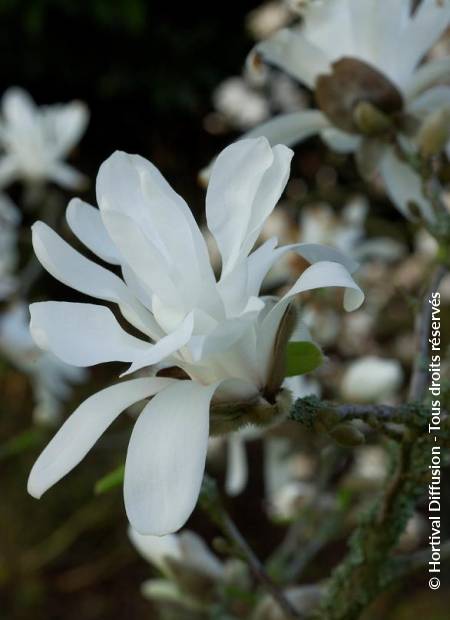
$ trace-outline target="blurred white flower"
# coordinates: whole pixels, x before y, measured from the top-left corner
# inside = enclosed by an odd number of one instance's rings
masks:
[[[37,348],[31,337],[29,329],[29,314],[27,306],[23,301],[11,306],[0,315],[0,353],[16,367],[29,377],[32,387],[35,404],[33,412],[34,422],[49,425],[54,425],[60,422],[65,402],[72,396],[72,385],[82,382],[86,377],[86,371],[64,363],[51,353],[42,351]]]
[[[271,142],[292,145],[317,133],[334,149],[341,152],[356,152],[359,163],[371,176],[376,170],[382,177],[387,191],[394,204],[409,217],[411,204],[416,204],[425,219],[433,219],[432,208],[422,189],[421,179],[401,157],[389,138],[393,129],[384,127],[385,120],[372,106],[389,114],[400,113],[421,123],[431,119],[421,139],[433,144],[445,133],[446,115],[450,106],[450,87],[439,84],[449,79],[450,57],[418,64],[450,23],[450,1],[423,0],[412,15],[410,0],[326,0],[303,3],[302,24],[298,29],[284,29],[257,45],[247,65],[259,69],[258,57],[280,68],[316,92],[322,111],[312,110],[281,115],[248,132],[247,137],[266,136]],[[401,146],[406,152],[416,148],[400,127]],[[357,104],[363,116],[364,127],[355,125],[355,108]],[[360,107],[367,102],[369,107]]]
[[[21,218],[19,210],[9,198],[6,194],[0,194],[0,300],[4,300],[13,292],[16,287],[17,282],[14,273],[18,258],[17,250],[18,234],[18,228]]]
[[[345,373],[341,385],[342,396],[352,402],[384,402],[392,398],[401,387],[403,380],[403,372],[401,366],[398,361],[390,359],[386,359],[373,356],[367,356],[356,361],[350,364]]]
[[[277,202],[288,179],[292,151],[283,146],[270,147],[266,139],[240,141],[221,152],[214,166],[206,198],[207,221],[222,256],[222,272],[217,283],[209,259],[206,244],[189,208],[152,164],[139,156],[116,152],[101,166],[96,183],[99,210],[75,198],[68,206],[67,219],[71,229],[87,247],[110,264],[120,267],[124,280],[78,253],[41,221],[33,226],[33,245],[40,262],[55,278],[84,293],[116,304],[125,319],[144,335],[139,339],[125,331],[107,307],[93,304],[54,302],[38,303],[31,305],[31,330],[37,345],[49,350],[65,362],[82,367],[112,361],[130,362],[127,374],[162,362],[183,369],[191,380],[151,377],[134,379],[114,385],[88,398],[69,418],[38,459],[29,477],[29,492],[37,498],[76,466],[116,417],[130,405],[153,396],[137,420],[131,436],[126,459],[124,487],[126,511],[133,527],[142,533],[161,535],[178,530],[187,520],[196,503],[204,471],[209,431],[209,410],[212,397],[226,431],[231,424],[229,402],[245,403],[275,415],[284,393],[280,392],[283,369],[273,365],[284,337],[286,346],[293,296],[305,290],[331,286],[347,288],[343,303],[348,310],[358,308],[364,296],[347,271],[355,267],[354,263],[335,250],[312,244],[298,244],[277,248],[275,238],[250,253],[264,223]],[[293,249],[311,263],[283,299],[257,297],[265,275],[277,258]]]
[[[85,177],[64,161],[83,134],[88,122],[89,115],[86,105],[76,100],[67,104],[57,104],[38,107],[24,90],[15,87],[9,89],[4,93],[1,104],[0,127],[0,188],[5,186],[16,180],[21,180],[30,184],[41,183],[48,180],[56,183],[65,188],[80,188],[85,182]]]
[[[177,534],[170,534],[163,536],[142,535],[129,526],[128,533],[131,541],[142,557],[162,572],[168,576],[172,574],[170,562],[174,560],[192,570],[212,579],[220,580],[224,574],[224,567],[216,555],[212,553],[202,538],[194,532],[187,529]]]
[[[266,119],[269,115],[269,104],[265,97],[244,80],[242,77],[237,76],[228,78],[217,87],[213,94],[213,102],[216,109],[219,113],[223,115],[228,124],[241,130],[245,130],[250,128]]]
[[[184,530],[178,534],[169,534],[165,536],[143,536],[130,527],[128,531],[129,537],[133,545],[143,558],[164,575],[164,579],[158,578],[149,579],[142,584],[142,592],[145,597],[157,603],[175,603],[184,608],[200,611],[211,599],[217,584],[224,580],[226,576],[225,566],[208,547],[201,537],[191,530]]]

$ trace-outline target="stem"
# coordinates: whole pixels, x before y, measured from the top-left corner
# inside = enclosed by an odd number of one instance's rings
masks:
[[[429,437],[423,436],[410,443],[406,442],[397,447],[396,466],[392,482],[373,507],[363,518],[350,540],[350,551],[332,575],[327,592],[320,607],[319,618],[323,620],[356,620],[364,609],[382,592],[386,590],[393,582],[398,573],[395,569],[397,559],[392,557],[392,552],[422,492],[429,459]]]
[[[222,503],[215,481],[205,474],[200,497],[200,504],[214,522],[230,540],[234,545],[239,553],[246,561],[248,565],[255,577],[278,604],[285,614],[287,619],[298,620],[303,620],[304,617],[297,612],[283,593],[278,588],[267,573],[264,567],[244,538],[234,522],[225,509]]]
[[[329,433],[341,425],[357,420],[361,421],[372,429],[378,431],[399,442],[403,442],[403,433],[397,429],[394,433],[390,425],[401,425],[415,434],[422,435],[428,434],[428,428],[430,409],[426,404],[412,402],[395,406],[381,404],[377,405],[373,404],[367,405],[343,404],[339,405],[329,401],[322,401],[313,395],[297,399],[290,412],[289,419],[298,422],[315,431]],[[450,416],[447,411],[441,410],[441,439],[447,444],[450,440]]]

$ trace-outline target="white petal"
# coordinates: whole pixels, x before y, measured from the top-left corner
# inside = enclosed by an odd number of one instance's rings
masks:
[[[103,306],[84,303],[50,302],[32,303],[30,307],[31,318],[30,329],[34,340],[39,347],[45,350],[49,350],[64,362],[75,366],[84,367],[106,362],[115,361],[131,362],[145,353],[154,346],[130,335],[122,329],[111,311]]]
[[[436,86],[425,91],[411,102],[409,106],[408,111],[412,113],[417,113],[422,116],[425,116],[441,108],[450,107],[450,86]],[[450,76],[450,67],[449,69],[449,78]]]
[[[200,296],[206,304],[214,304],[217,300],[214,285],[215,281],[205,242],[190,210],[184,201],[170,186],[154,165],[140,156],[117,152],[102,164],[97,179],[97,198],[102,215],[109,211],[131,218],[141,230],[143,236],[147,239],[170,268],[165,270],[176,278],[178,287],[182,289],[182,294],[187,300]],[[125,251],[129,240],[124,240],[113,230],[109,231],[119,249]],[[191,302],[191,309],[196,306]]]
[[[344,308],[348,311],[354,310],[360,306],[364,299],[364,295],[345,267],[337,262],[321,261],[312,265],[305,270],[294,285],[281,300],[274,304],[263,320],[261,327],[258,331],[259,336],[257,344],[258,352],[258,359],[261,360],[262,372],[266,375],[270,366],[271,354],[280,323],[293,295],[318,288],[337,287],[346,289],[344,297]]]
[[[192,531],[185,529],[178,536],[184,561],[187,567],[197,570],[207,576],[218,580],[223,578],[224,574],[224,567],[217,557],[211,551],[207,545],[199,535]]]
[[[102,218],[109,234],[119,248],[122,256],[144,287],[150,298],[154,293],[169,306],[178,307],[181,303],[180,299],[181,295],[174,282],[177,278],[172,278],[171,265],[161,253],[154,243],[147,238],[138,222],[125,215],[113,211],[102,214]]]
[[[292,146],[305,140],[330,126],[329,122],[322,112],[315,110],[305,110],[297,112],[279,115],[264,123],[259,125],[250,131],[243,135],[242,139],[255,138],[263,136],[267,138],[270,144],[283,144],[287,146]]]
[[[361,137],[357,135],[352,135],[332,127],[323,129],[320,134],[323,141],[333,150],[340,153],[352,153],[357,150],[361,143]]]
[[[265,138],[250,140],[243,140],[233,144],[222,151],[214,163],[206,198],[206,212],[208,227],[214,236],[222,257],[222,276],[231,271],[239,257],[239,251],[248,231],[248,226],[251,215],[252,205],[265,173],[273,163],[274,158],[271,147]]]
[[[265,137],[271,145],[283,144],[286,146],[292,146],[308,138],[329,127],[329,122],[325,116],[321,112],[314,110],[305,110],[298,112],[278,115],[264,123],[259,125],[241,136],[241,140]],[[206,187],[210,181],[212,170],[216,160],[214,159],[210,164],[200,171],[199,176],[199,184]]]
[[[147,366],[156,364],[176,352],[188,343],[192,335],[194,327],[194,316],[190,312],[175,330],[163,337],[154,345],[148,345],[145,351],[136,357],[128,370],[120,376],[124,376],[136,371]]]
[[[257,53],[261,54],[265,61],[276,66],[313,90],[318,75],[327,72],[329,65],[329,58],[320,48],[308,41],[303,36],[288,29],[281,29],[273,36],[258,44],[256,48]]]
[[[22,89],[17,87],[12,87],[5,92],[2,99],[2,109],[3,115],[7,122],[15,128],[19,128],[24,131],[33,129],[36,119],[37,108],[34,102],[28,93]]]
[[[259,186],[253,203],[247,228],[247,233],[240,252],[241,254],[247,256],[253,247],[267,219],[280,199],[289,178],[291,161],[294,154],[292,150],[281,144],[272,147],[273,163],[266,172]]]
[[[421,178],[410,166],[400,160],[396,155],[393,149],[386,149],[384,157],[381,161],[380,170],[389,197],[399,210],[407,217],[411,217],[410,204],[413,203],[418,207],[423,217],[429,221],[433,221],[434,217],[432,206],[423,193]]]
[[[229,349],[242,337],[261,310],[263,303],[259,300],[253,309],[250,308],[246,313],[239,317],[230,319],[219,323],[211,332],[205,335],[193,336],[190,341],[188,347],[194,361],[197,362],[212,355],[217,354],[222,355],[224,360]]]
[[[11,155],[5,155],[0,158],[0,188],[8,185],[16,179],[19,173],[19,168],[15,157]]]
[[[352,278],[348,270],[340,263],[328,261],[321,261],[312,265],[305,270],[291,289],[285,295],[281,301],[285,301],[295,295],[308,290],[313,290],[318,288],[337,287],[346,289],[344,299],[344,307],[348,312],[356,309],[363,303],[364,295],[359,287]]]
[[[293,252],[297,253],[312,264],[322,261],[330,261],[340,263],[352,274],[358,267],[358,263],[338,250],[324,245],[303,243],[283,246],[275,249],[276,239],[270,239],[250,255],[248,262],[248,295],[253,296],[259,295],[260,289],[263,282],[264,278],[275,262],[288,252]]]
[[[162,535],[174,532],[183,526],[195,507],[202,482],[206,457],[209,427],[209,404],[216,386],[205,387],[191,381],[180,381],[160,393],[146,406],[135,424],[128,448],[125,471],[124,492],[126,511],[132,527],[142,534]]]
[[[156,378],[140,378],[112,386],[97,393],[85,400],[66,421],[41,454],[32,468],[28,482],[28,491],[33,497],[40,498],[43,493],[73,469],[83,458],[104,432],[121,412],[133,404],[145,398],[149,397],[173,383],[172,379]]]
[[[45,269],[54,277],[66,285],[88,295],[117,303],[122,301],[128,297],[128,292],[123,281],[111,272],[86,258],[70,246],[49,227],[42,222],[37,222],[32,226],[33,240],[33,247],[37,257]]]
[[[171,534],[164,536],[160,536],[142,535],[130,526],[128,529],[128,534],[131,541],[137,550],[142,556],[146,560],[164,572],[167,568],[165,558],[173,558],[178,560],[182,559],[179,539],[177,535]]]
[[[228,450],[225,489],[230,496],[235,496],[241,493],[247,484],[248,474],[247,453],[246,455],[245,441],[239,433],[233,433],[228,436],[227,443]]]
[[[89,111],[86,105],[79,101],[72,101],[71,103],[65,104],[59,104],[43,107],[42,112],[48,127],[55,142],[55,156],[62,157],[67,155],[83,134],[89,120]]]
[[[108,234],[102,221],[99,210],[77,198],[73,198],[69,203],[66,213],[66,219],[72,231],[85,246],[106,262],[117,265],[121,263],[119,253]]]
[[[76,251],[43,222],[36,222],[32,227],[32,235],[33,247],[37,257],[45,269],[54,277],[64,284],[92,297],[118,303],[121,311],[132,324],[145,333],[152,335],[151,325],[147,327],[149,314],[129,291],[123,281],[111,272],[91,261]]]
[[[419,62],[431,48],[432,46],[445,31],[450,23],[450,3],[446,0],[442,3],[435,0],[423,0],[419,5],[410,22],[409,26],[398,40],[398,50],[407,49],[409,54],[405,54],[397,61],[398,65],[403,58],[404,71],[411,73]]]
[[[417,69],[409,81],[405,91],[405,97],[411,101],[419,94],[439,82],[443,82],[448,81],[448,77],[450,74],[450,57],[446,57],[430,61],[425,63]]]
[[[213,168],[206,198],[206,211],[208,226],[215,238],[222,256],[222,278],[230,273],[239,262],[241,258],[246,257],[254,243],[267,217],[273,209],[283,190],[288,178],[292,152],[281,144],[272,149],[265,138],[249,140],[242,140],[226,148],[218,157]]]

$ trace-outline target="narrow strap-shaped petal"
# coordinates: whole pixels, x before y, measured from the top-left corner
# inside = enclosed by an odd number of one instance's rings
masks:
[[[37,109],[35,103],[28,93],[21,88],[17,87],[10,87],[4,94],[2,98],[2,113],[7,123],[13,127],[25,132],[30,130],[33,131],[36,120]]]
[[[399,65],[403,59],[404,71],[411,73],[432,46],[445,31],[448,27],[450,22],[450,4],[449,0],[443,0],[439,2],[435,0],[422,0],[412,17],[408,27],[401,35],[398,40],[398,50],[408,50],[409,53],[403,54],[397,62]]]
[[[167,571],[167,564],[166,559],[182,559],[179,537],[173,533],[165,536],[159,536],[143,535],[138,532],[129,526],[128,531],[128,535],[135,548],[146,561],[150,563],[163,572]]]
[[[437,110],[450,107],[450,86],[446,85],[437,85],[425,91],[412,101],[409,107],[409,112],[425,116]],[[450,66],[449,68],[449,78],[450,76]]]
[[[129,294],[123,281],[110,271],[91,261],[75,250],[47,225],[42,222],[36,222],[32,228],[33,247],[37,257],[45,269],[54,277],[64,284],[90,296],[118,303],[127,300]]]
[[[261,327],[258,331],[259,336],[257,344],[258,358],[267,365],[261,371],[266,374],[270,366],[271,354],[280,323],[294,295],[310,290],[321,288],[336,287],[345,289],[344,300],[344,308],[348,311],[354,310],[360,306],[364,299],[364,295],[359,286],[355,283],[347,269],[340,263],[328,261],[323,261],[313,264],[304,271],[290,290],[286,293],[284,297],[273,305],[267,315],[263,318]]]
[[[282,144],[288,146],[292,146],[301,142],[330,127],[330,123],[322,112],[315,110],[302,110],[302,111],[278,115],[268,121],[257,126],[242,136],[243,139],[262,137],[266,137],[271,145]]]
[[[140,378],[111,386],[93,395],[83,402],[66,421],[41,454],[35,463],[31,471],[28,482],[28,492],[36,498],[40,498],[42,494],[67,474],[80,462],[105,431],[121,412],[133,404],[156,393],[172,384],[173,379],[155,378]]]
[[[180,381],[159,394],[146,406],[135,424],[128,448],[125,471],[124,490],[125,506],[129,520],[133,528],[142,534],[163,535],[175,532],[184,525],[195,507],[204,473],[209,431],[209,406],[216,386],[203,386],[192,381]]]
[[[5,187],[14,181],[15,181],[19,173],[19,168],[17,160],[15,156],[11,155],[3,155],[0,159],[0,188]]]
[[[278,115],[267,121],[255,127],[241,136],[241,140],[265,137],[271,145],[283,144],[286,146],[292,146],[326,129],[331,127],[329,121],[322,112],[315,110],[302,110],[302,111]],[[210,181],[212,170],[216,160],[215,158],[203,169],[199,172],[199,180],[200,184],[206,187]]]
[[[30,305],[31,320],[30,329],[34,340],[40,348],[50,351],[63,361],[74,366],[85,367],[101,363],[115,361],[132,362],[135,358],[144,354],[148,349],[152,349],[153,345],[138,339],[124,331],[115,318],[112,312],[107,307],[84,303],[56,302],[39,302]]]
[[[45,120],[53,142],[54,155],[58,157],[63,157],[67,155],[83,134],[87,126],[89,119],[89,111],[86,105],[80,101],[73,101],[66,104],[57,104],[48,106],[44,106],[41,110]]]
[[[314,264],[309,267],[304,271],[290,290],[286,293],[281,302],[287,301],[294,295],[310,290],[321,288],[336,287],[345,289],[344,302],[344,307],[348,312],[356,309],[363,303],[364,295],[360,288],[353,279],[347,269],[340,263],[328,261],[322,261]]]
[[[133,361],[129,369],[120,376],[125,376],[142,368],[159,363],[159,362],[178,351],[188,343],[191,338],[194,328],[194,317],[193,313],[189,313],[180,324],[177,328],[172,331],[167,335],[159,339],[155,345],[151,345],[138,356]]]
[[[338,250],[324,245],[303,243],[287,245],[275,249],[276,239],[272,238],[267,241],[248,257],[248,282],[249,288],[247,292],[249,296],[259,295],[261,286],[265,277],[276,261],[289,252],[293,252],[297,253],[312,264],[322,261],[330,261],[342,264],[352,274],[358,267],[358,263]]]
[[[66,219],[72,231],[85,246],[104,261],[118,266],[121,262],[119,253],[108,234],[102,221],[100,213],[98,209],[77,198],[75,198],[70,201],[66,211]]]
[[[419,94],[439,82],[443,81],[447,81],[450,74],[450,56],[430,61],[425,63],[417,69],[410,80],[405,90],[405,95],[407,99],[412,100]]]
[[[42,222],[36,222],[32,228],[32,238],[35,254],[45,269],[54,277],[64,284],[90,296],[107,301],[118,303],[121,310],[129,321],[144,333],[152,335],[152,331],[148,324],[149,313],[144,308],[129,291],[123,281],[110,271],[88,259],[75,250],[50,228]]]
[[[206,214],[208,227],[214,236],[222,257],[222,277],[230,272],[239,260],[241,248],[249,232],[249,225],[255,198],[265,173],[272,165],[275,157],[267,140],[263,138],[250,140],[241,140],[229,146],[221,152],[214,163],[206,197]]]
[[[255,51],[262,56],[266,62],[279,68],[310,88],[314,89],[316,79],[319,74],[324,73],[328,70],[331,58],[319,47],[312,42],[307,40],[301,33],[295,32],[289,29],[282,29],[277,32],[271,37],[258,44]]]

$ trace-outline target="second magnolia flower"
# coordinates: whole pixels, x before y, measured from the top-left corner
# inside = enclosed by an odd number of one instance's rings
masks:
[[[276,408],[283,376],[274,381],[273,351],[279,346],[280,326],[289,314],[293,296],[306,290],[332,286],[345,288],[344,306],[349,310],[359,306],[364,296],[349,274],[357,266],[338,251],[315,244],[298,244],[277,248],[277,238],[270,239],[252,252],[262,227],[278,201],[288,180],[292,151],[281,144],[272,148],[265,138],[238,141],[223,151],[214,165],[206,199],[207,223],[222,256],[222,273],[216,282],[205,242],[188,206],[151,163],[139,156],[116,152],[101,166],[96,183],[99,210],[75,198],[66,210],[69,226],[82,243],[104,261],[120,269],[122,278],[77,252],[41,221],[33,226],[33,248],[44,267],[61,282],[85,294],[116,304],[123,317],[143,335],[139,339],[125,331],[107,306],[82,303],[46,302],[31,305],[31,330],[37,344],[70,364],[82,367],[115,360],[131,364],[125,374],[157,364],[180,367],[190,380],[157,377],[138,378],[124,381],[96,393],[80,405],[40,455],[30,474],[28,489],[37,498],[76,466],[116,417],[130,405],[149,398],[135,424],[127,451],[124,486],[125,506],[131,524],[140,533],[161,535],[178,530],[187,520],[196,503],[204,471],[209,431],[211,403],[249,403]],[[282,299],[259,297],[262,281],[274,262],[287,251],[297,251],[310,265]]]

